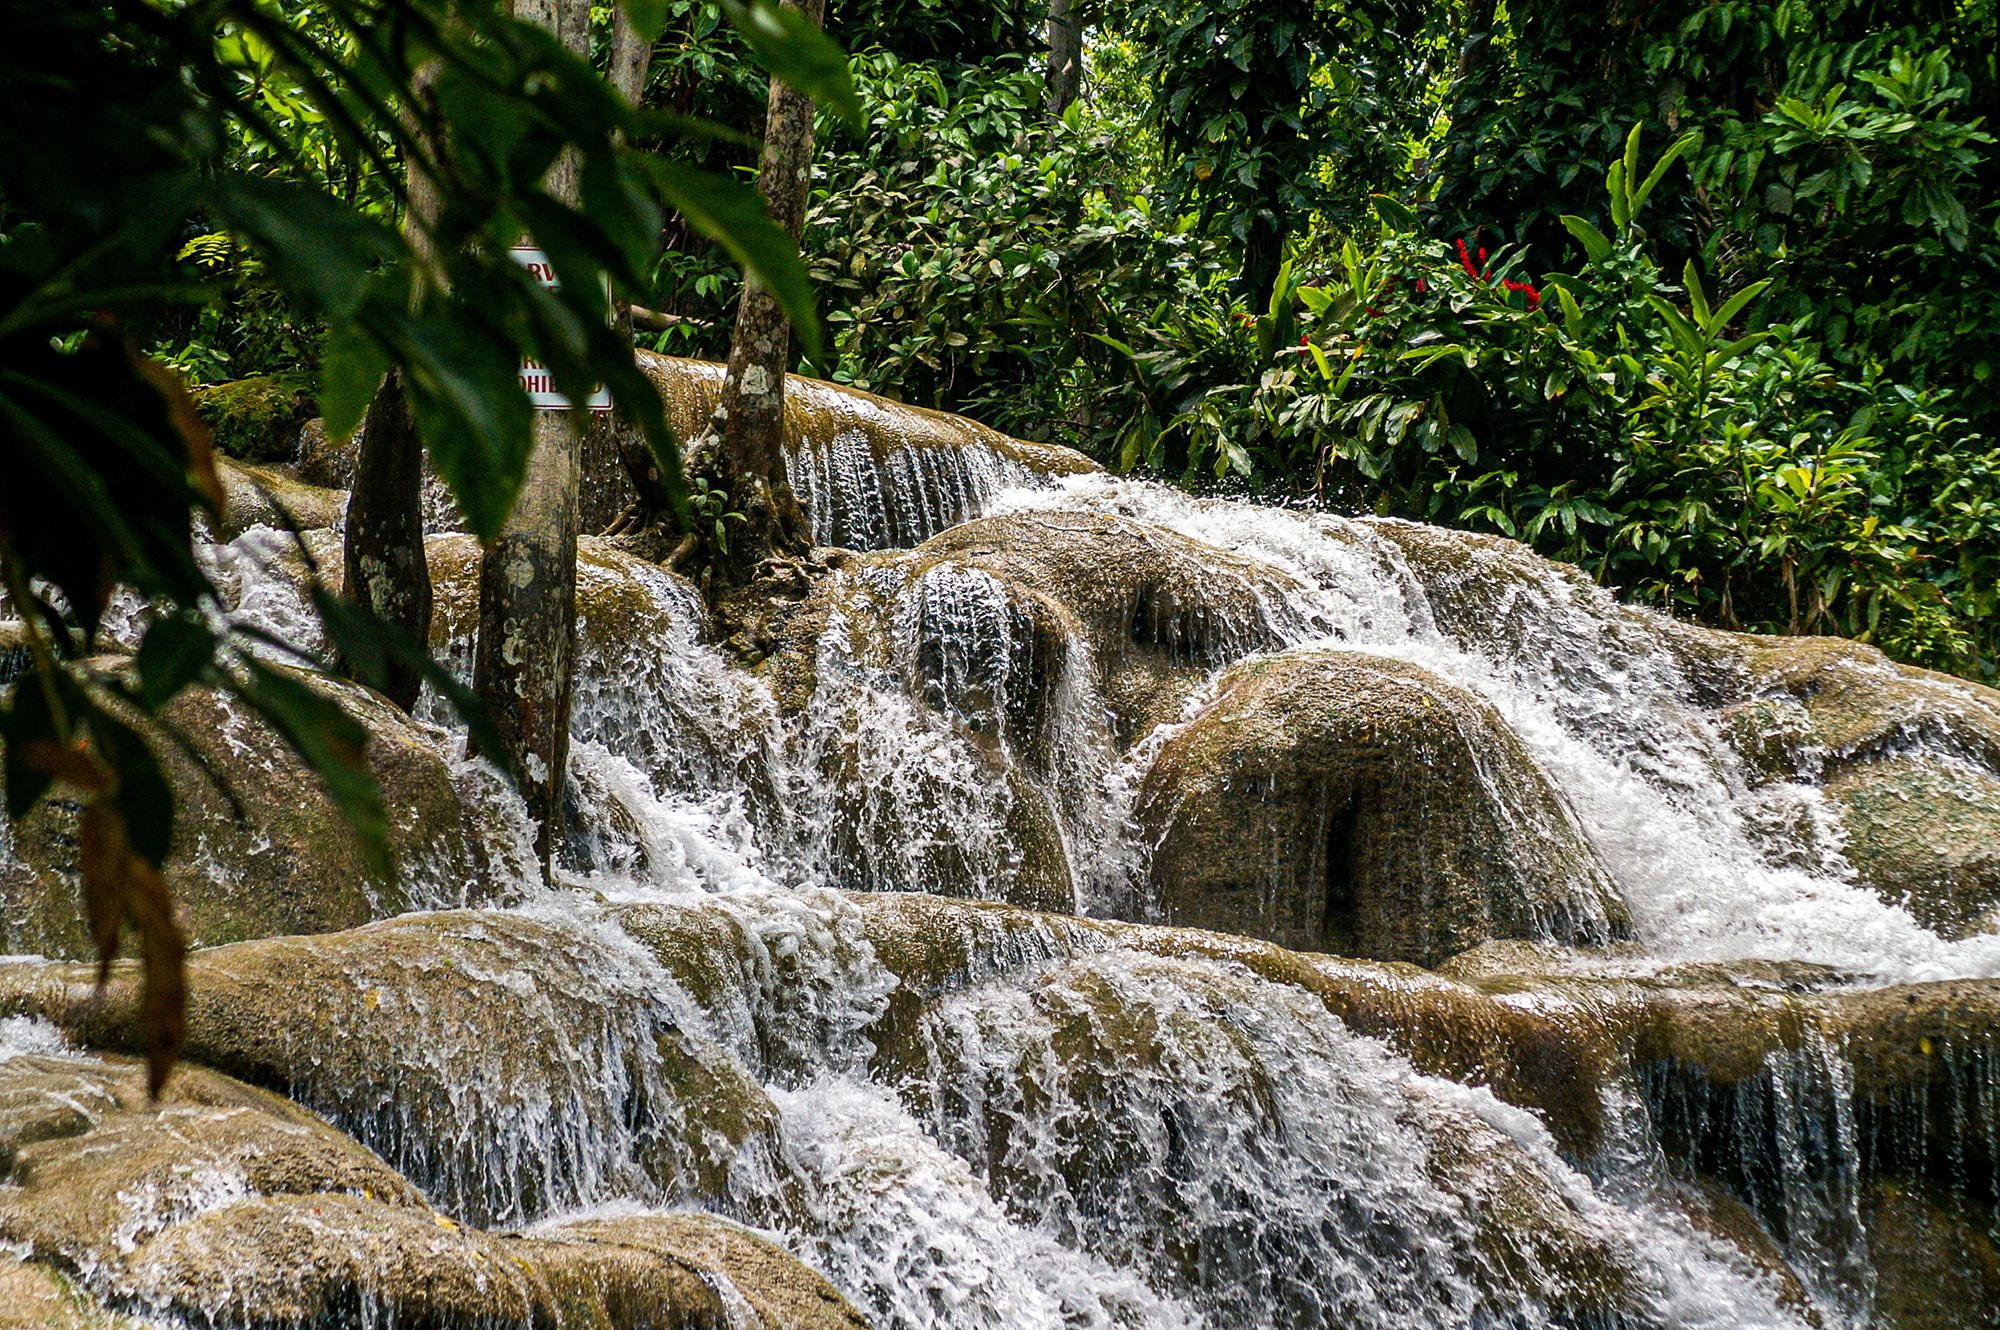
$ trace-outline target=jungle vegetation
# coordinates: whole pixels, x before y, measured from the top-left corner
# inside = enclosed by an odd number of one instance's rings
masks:
[[[716,440],[674,440],[630,346],[807,372],[1078,448],[1111,466],[1196,487],[1497,532],[1573,563],[1633,600],[1731,628],[1860,637],[1904,660],[1990,681],[2000,676],[2000,181],[1994,0],[1543,0],[1351,0],[618,0],[97,0],[9,7],[0,76],[0,571],[28,635],[0,718],[10,816],[63,786],[85,803],[85,909],[106,958],[135,924],[149,965],[159,1072],[173,1057],[179,945],[156,870],[172,833],[171,803],[140,729],[182,687],[226,688],[273,723],[323,775],[368,845],[384,843],[354,724],[309,679],[340,671],[405,701],[428,678],[546,815],[561,771],[577,431],[537,424],[515,375],[529,353],[573,399],[604,383],[636,448],[644,521],[685,530],[727,587],[803,542],[770,439],[771,402],[742,402]],[[219,621],[188,523],[220,501],[211,447],[254,453],[259,437],[225,403],[278,400],[341,435],[368,420],[346,561],[387,573],[314,598],[338,655],[317,661]],[[494,603],[494,622],[535,619],[535,645],[501,650],[482,601],[482,657],[541,660],[525,679],[483,665],[468,691],[423,652],[430,603],[412,486],[425,454],[491,550],[528,549],[541,569],[529,609]],[[137,659],[107,667],[94,653],[99,616],[118,585],[151,606]],[[562,278],[545,290],[506,253],[531,234]],[[810,157],[809,188],[794,198],[773,182]],[[606,283],[630,318],[603,320]],[[681,447],[697,458],[692,506]]]

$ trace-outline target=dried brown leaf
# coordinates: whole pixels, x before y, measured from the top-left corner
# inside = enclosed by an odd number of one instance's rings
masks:
[[[86,922],[98,957],[98,987],[105,985],[129,908],[128,865],[133,858],[121,816],[108,796],[99,796],[84,809],[79,836],[82,903]]]
[[[141,1003],[146,1039],[150,1093],[156,1100],[185,1043],[186,1007],[185,939],[176,921],[171,895],[160,872],[136,853],[127,858],[128,902],[140,939],[144,981]]]
[[[110,779],[108,768],[88,751],[49,739],[35,739],[22,745],[22,760],[32,770],[68,783],[90,795],[104,790]]]

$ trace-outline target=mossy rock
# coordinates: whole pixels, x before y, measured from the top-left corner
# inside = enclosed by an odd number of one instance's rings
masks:
[[[1934,746],[1990,769],[2000,769],[2000,692],[1956,677],[1896,664],[1875,648],[1833,637],[1772,638],[1737,636],[1746,696],[1788,696],[1798,701],[1809,719],[1808,741],[1831,762],[1847,762],[1916,745]]]
[[[636,947],[611,925],[470,910],[410,915],[334,935],[267,939],[198,951],[188,959],[187,1058],[249,1082],[286,1090],[418,1177],[431,1197],[471,1220],[520,1220],[574,1200],[600,1178],[618,1176],[633,1195],[720,1195],[731,1169],[768,1146],[777,1114],[760,1088],[726,1052],[681,1029],[670,993],[635,978]],[[48,1017],[88,1046],[131,1052],[145,1047],[138,1021],[136,967],[119,965],[104,999],[93,996],[93,970],[79,966],[0,966],[0,1008]]]
[[[1293,948],[1431,965],[1494,938],[1534,938],[1597,946],[1629,933],[1629,918],[1608,876],[1553,784],[1491,708],[1464,690],[1412,664],[1355,653],[1312,651],[1259,659],[1226,672],[1211,703],[1164,745],[1147,773],[1137,814],[1152,844],[1151,887],[1169,922],[1266,938]]]
[[[300,428],[316,414],[310,375],[280,374],[253,377],[192,389],[192,397],[217,449],[228,456],[259,463],[290,462],[298,457]]]
[[[173,848],[164,868],[185,932],[198,947],[284,934],[333,932],[422,905],[467,903],[485,898],[489,886],[477,832],[434,737],[364,687],[327,680],[313,682],[368,731],[367,763],[383,791],[396,873],[382,880],[369,873],[352,832],[315,776],[279,735],[225,694],[201,686],[187,689],[159,717],[200,757],[215,780],[177,743],[161,736],[152,746],[175,794],[176,814]],[[76,959],[95,954],[80,918],[78,805],[56,794],[23,822],[0,831],[0,948]]]
[[[1898,754],[1840,768],[1828,780],[1825,788],[1846,832],[1843,850],[1860,880],[1890,902],[1905,906],[1918,922],[1951,940],[2000,929],[2000,777],[1966,764]]]
[[[1995,1236],[2000,1230],[1992,1211],[1968,1204],[1965,1200],[1919,1178],[1881,1178],[1868,1188],[1862,1203],[1870,1262],[1874,1269],[1873,1324],[1883,1330],[2000,1330],[2000,1248]]]
[[[857,1330],[864,1324],[840,1295],[812,1271],[757,1236],[707,1215],[645,1214],[551,1225],[529,1237],[479,1231],[437,1211],[379,1158],[293,1104],[200,1068],[182,1067],[158,1107],[146,1103],[142,1068],[120,1060],[64,1054],[15,1054],[0,1099],[6,1187],[0,1187],[0,1238],[26,1254],[0,1270],[0,1290],[21,1292],[0,1314],[0,1327],[39,1301],[49,1309],[21,1326],[94,1328],[124,1323],[104,1310],[108,1305],[212,1323],[325,1327],[348,1326],[364,1307],[392,1322],[453,1330],[535,1325],[557,1330],[652,1330],[733,1325],[730,1291],[773,1324],[808,1330]]]
[[[312,417],[300,427],[298,455],[292,466],[293,473],[302,483],[335,490],[351,490],[358,466],[360,450],[360,434],[358,429],[342,441],[329,435],[323,417]]]
[[[218,459],[218,471],[225,499],[225,509],[219,521],[212,524],[215,538],[226,542],[259,525],[282,531],[294,529],[305,531],[344,526],[348,492],[306,484],[280,468],[249,464],[225,457]]]
[[[1689,631],[1681,639],[1705,642],[1716,677],[1732,678],[1720,714],[1724,732],[1754,780],[1803,781],[1822,786],[1845,834],[1845,854],[1859,881],[1948,939],[1995,929],[2000,909],[2000,692],[1964,680],[1896,664],[1874,648],[1836,638],[1769,638]]]
[[[1097,464],[1071,449],[1013,438],[967,418],[892,401],[863,391],[793,374],[785,384],[783,432],[792,486],[811,514],[818,544],[862,550],[909,547],[979,514],[987,500],[1009,485],[1048,483],[1056,477],[1099,471]],[[726,372],[723,364],[640,353],[639,365],[660,387],[670,428],[680,439],[697,440],[709,433]]]

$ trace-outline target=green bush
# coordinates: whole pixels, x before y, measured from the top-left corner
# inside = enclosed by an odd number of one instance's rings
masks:
[[[1607,173],[1612,236],[1577,216],[1563,219],[1588,256],[1577,272],[1526,279],[1525,255],[1427,239],[1407,211],[1383,199],[1381,233],[1285,271],[1263,316],[1184,316],[1132,364],[1146,384],[1195,383],[1153,447],[1120,463],[1206,473],[1328,503],[1502,532],[1583,567],[1636,597],[1732,627],[1793,633],[1838,632],[1873,641],[1915,662],[1993,677],[2000,568],[2000,453],[1955,414],[1949,392],[1892,381],[1878,365],[1858,374],[1828,358],[1814,317],[1767,323],[1768,279],[1711,299],[1692,261],[1674,284],[1659,269],[1636,218],[1683,144],[1641,176],[1637,131]]]

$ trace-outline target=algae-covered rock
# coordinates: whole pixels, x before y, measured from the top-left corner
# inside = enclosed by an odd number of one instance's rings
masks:
[[[1873,1324],[1884,1330],[1993,1330],[2000,1325],[2000,1251],[1993,1214],[1920,1179],[1883,1178],[1869,1188],[1862,1201],[1868,1253],[1874,1271]]]
[[[291,1103],[200,1068],[182,1067],[158,1107],[146,1103],[142,1066],[57,1050],[0,1056],[0,1239],[18,1253],[0,1272],[0,1326],[87,1328],[122,1324],[105,1306],[192,1318],[207,1325],[351,1326],[364,1310],[388,1323],[458,1330],[535,1325],[558,1330],[651,1330],[731,1326],[745,1305],[770,1324],[809,1330],[855,1330],[865,1323],[823,1279],[766,1241],[712,1216],[640,1213],[547,1226],[529,1235],[485,1233],[440,1213],[378,1157]]]
[[[1962,762],[1899,753],[1839,768],[1824,786],[1846,831],[1843,852],[1861,880],[1888,900],[1904,905],[1918,922],[1951,939],[2000,929],[2000,776]]]
[[[776,1115],[761,1090],[727,1053],[686,1030],[684,998],[651,958],[609,923],[472,911],[410,915],[334,935],[269,939],[198,951],[188,961],[187,1058],[284,1092],[320,1111],[417,1179],[436,1202],[475,1222],[520,1221],[618,1189],[620,1194],[661,1199],[718,1194],[731,1169],[766,1143]],[[0,966],[0,1008],[45,1015],[93,1047],[141,1050],[133,969],[120,966],[104,1000],[91,996],[92,972],[80,966]]]
[[[249,377],[229,382],[197,387],[191,393],[197,411],[208,426],[215,446],[229,456],[259,463],[290,462],[298,456],[300,428],[313,416],[315,410],[309,375],[280,374]]]
[[[1053,477],[1097,471],[1096,464],[1067,448],[1015,439],[966,418],[894,402],[854,389],[796,375],[786,378],[783,425],[792,485],[812,516],[816,544],[865,550],[913,546],[955,524],[976,516],[1001,490],[1015,485],[1046,485]],[[721,393],[724,365],[640,352],[639,365],[661,387],[669,426],[678,438],[695,440],[707,433]]]
[[[188,688],[159,717],[187,746],[162,736],[153,746],[176,796],[176,826],[165,874],[191,942],[206,945],[282,934],[336,931],[417,906],[475,901],[487,894],[477,832],[433,736],[371,692],[352,684],[315,681],[368,731],[367,763],[382,788],[397,871],[386,881],[370,875],[347,825],[317,779],[280,736],[225,694],[202,687]],[[22,823],[0,830],[0,949],[68,957],[94,955],[78,907],[78,806],[56,795]]]
[[[259,525],[278,530],[311,530],[344,526],[348,492],[304,483],[281,469],[241,462],[226,457],[217,461],[226,506],[218,522],[213,523],[215,537],[228,541]]]
[[[764,1326],[784,1330],[866,1330],[867,1322],[831,1284],[775,1244],[740,1226],[712,1214],[669,1213],[574,1221],[543,1231],[564,1241],[610,1245],[676,1262],[734,1289]]]
[[[2000,902],[2000,693],[1972,682],[1896,664],[1872,647],[1833,638],[1761,638],[1687,630],[1678,635],[1683,643],[1701,641],[1729,688],[1721,715],[1728,736],[1753,776],[1762,780],[1800,780],[1822,785],[1845,836],[1844,853],[1859,881],[1949,939],[1994,929]]]
[[[1441,678],[1402,662],[1345,652],[1306,652],[1263,658],[1225,673],[1213,701],[1163,746],[1147,774],[1138,814],[1155,846],[1151,863],[1152,888],[1169,922],[1269,938],[1289,947],[1431,964],[1495,937],[1549,938],[1595,946],[1627,932],[1630,924],[1607,875],[1552,783],[1489,707]]]
[[[1280,622],[1301,588],[1288,575],[1155,525],[1117,516],[1060,512],[1013,514],[964,522],[910,552],[851,561],[843,573],[822,583],[790,626],[774,668],[781,696],[803,702],[829,638],[857,662],[898,675],[912,694],[975,734],[998,739],[1029,764],[1048,758],[1064,683],[1078,673],[1112,715],[1114,735],[1122,742],[1177,714],[1182,701],[1215,667],[1281,643]]]

